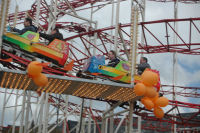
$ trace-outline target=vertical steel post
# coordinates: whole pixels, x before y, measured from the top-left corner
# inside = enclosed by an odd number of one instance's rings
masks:
[[[173,97],[172,97],[175,102],[176,98],[176,93],[175,93],[176,91],[176,87],[175,89],[177,78],[177,71],[176,73],[177,69],[177,53],[175,53],[177,52],[173,53],[173,86],[174,84],[173,89]],[[178,0],[175,0],[174,3],[174,19],[178,19]],[[174,33],[174,37],[173,40],[174,44],[177,44],[177,37],[176,33]],[[177,33],[178,31],[177,22],[174,22],[174,29]],[[176,133],[177,125],[175,124],[173,124],[173,132]],[[176,116],[176,109],[174,109],[173,112],[175,116]],[[174,116],[174,121],[176,121],[176,117],[175,118]]]
[[[117,2],[116,15],[115,29],[115,33],[114,44],[116,54],[118,55],[117,44],[118,46],[117,42],[118,44],[118,37],[119,23],[119,19],[120,15],[119,17],[120,8],[120,4],[121,0],[118,0]]]
[[[108,118],[105,118],[105,133],[108,133],[108,129],[107,131],[108,127]],[[106,110],[108,110],[109,106],[110,105],[106,104]],[[102,130],[102,132],[103,132],[103,131]]]
[[[88,113],[89,111],[88,122],[88,133],[91,133],[91,114],[89,110]],[[92,106],[92,100],[90,100],[89,107],[90,109]]]
[[[97,46],[97,32],[95,32],[94,35],[94,45]],[[94,46],[93,51],[93,55],[96,55],[96,48]],[[97,30],[97,27],[98,23],[96,21],[95,26],[95,30]]]
[[[45,102],[44,107],[45,105],[44,113],[45,111],[43,118],[43,123],[42,121],[43,125],[42,123],[43,127],[43,133],[47,133],[48,129],[48,123],[49,117],[48,119],[49,113],[49,105],[48,101],[49,97],[49,93],[46,93],[45,96]]]
[[[53,1],[54,0],[51,0],[50,8],[49,13],[50,11],[49,16],[48,27],[47,34],[49,34],[52,28],[55,28],[56,18],[57,20],[56,16],[57,12],[57,4],[56,6],[57,0],[55,1],[55,5]]]
[[[24,129],[23,131],[24,127],[24,114],[25,110],[26,98],[26,91],[24,91],[23,94],[23,98],[21,110],[21,114],[20,125],[19,133],[23,133]]]
[[[43,122],[42,124],[43,117],[43,113],[44,107],[43,108],[44,105],[45,95],[43,92],[43,96],[41,100],[39,114],[38,115],[39,119],[38,128],[38,133],[42,133],[42,129],[43,125],[42,126]]]
[[[94,132],[92,133],[96,133],[96,124],[94,124]],[[102,133],[103,133],[103,132],[102,131]]]
[[[131,65],[131,86],[134,86],[134,75],[136,72],[136,59],[137,55],[138,35],[138,7],[133,4],[133,3],[132,1],[131,14],[131,20],[130,35],[130,56],[129,61]]]
[[[145,16],[146,11],[145,13],[146,9],[146,0],[142,0],[142,4],[143,10],[141,8],[141,14],[142,22],[145,22],[145,18],[146,14]],[[137,129],[138,127],[138,133],[141,133],[142,121],[142,117],[140,116],[138,116],[138,123],[137,121],[138,125]],[[144,45],[144,35],[141,35],[141,44]],[[143,54],[140,55],[143,56]],[[139,103],[140,105],[142,104],[140,103]],[[143,49],[142,51],[144,51]]]
[[[69,101],[68,96],[67,94],[65,97],[65,108],[64,112],[65,110],[64,115],[65,118],[64,123],[64,128],[63,126],[64,130],[63,128],[63,133],[66,133],[67,127],[66,128],[67,123],[67,119],[68,105],[68,99]]]
[[[2,1],[1,6],[0,21],[0,52],[1,54],[2,42],[2,36],[4,32],[5,29],[6,19],[8,11],[9,1],[11,0],[2,0],[1,3]]]
[[[1,118],[1,127],[0,128],[1,128],[0,132],[3,133],[2,131],[4,126],[4,118],[6,106],[6,101],[7,93],[7,89],[5,89],[4,98],[3,104],[3,108]]]
[[[14,113],[13,124],[12,129],[12,133],[15,133],[15,127],[16,121],[17,107],[18,101],[19,95],[18,97],[19,91],[17,88],[16,92],[17,90],[16,95],[15,102]]]
[[[107,128],[105,124],[106,124],[106,119],[104,113],[102,116],[102,121],[101,130],[103,133],[107,131]],[[95,124],[94,123],[94,125],[95,125]]]
[[[129,122],[128,129],[128,133],[132,133],[133,131],[133,127],[132,129],[133,125],[133,112],[134,106],[133,105],[133,101],[130,101],[129,108],[130,109],[129,112]]]
[[[39,27],[39,22],[40,10],[41,0],[37,0],[37,5],[36,18],[36,26]]]
[[[115,9],[114,0],[112,0],[112,8],[111,21],[111,26],[115,25],[114,24],[114,11]],[[111,38],[109,39],[113,40],[112,36],[113,38],[113,30],[111,30],[111,34],[110,32],[111,36]],[[113,48],[113,45],[110,45],[110,50],[114,49]]]
[[[27,133],[28,129],[29,118],[31,103],[30,104],[31,95],[31,91],[28,91],[28,95],[26,109],[25,122],[24,132]]]
[[[114,111],[112,111],[114,110],[110,111],[110,116],[111,114],[110,120],[109,133],[113,133],[114,125],[114,116],[113,115]]]
[[[115,132],[113,133],[118,133],[118,131],[120,128],[123,122],[126,117],[127,113],[125,113],[121,119],[120,122],[115,130]]]
[[[83,115],[84,103],[84,98],[82,98],[82,102],[81,107],[80,117],[79,126],[78,133],[81,133],[82,129],[82,119]]]

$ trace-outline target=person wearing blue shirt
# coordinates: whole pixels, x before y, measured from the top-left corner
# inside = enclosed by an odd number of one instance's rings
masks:
[[[151,68],[149,64],[148,63],[148,59],[145,57],[141,57],[140,62],[141,63],[137,65],[138,73],[140,75],[143,73],[146,68]]]
[[[37,28],[32,24],[32,19],[30,18],[25,18],[24,24],[24,28],[21,30],[16,28],[12,28],[11,27],[12,31],[19,33],[21,35],[28,31],[37,32]]]
[[[114,67],[121,61],[117,58],[116,53],[116,52],[112,50],[108,53],[108,57],[110,60],[107,65],[107,66]]]
[[[47,34],[39,32],[40,37],[41,37],[48,40],[50,44],[54,39],[64,40],[63,39],[63,35],[60,33],[58,28],[56,28],[52,30],[51,33],[52,34]]]

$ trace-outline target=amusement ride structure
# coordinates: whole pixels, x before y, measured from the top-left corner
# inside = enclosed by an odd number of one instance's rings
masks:
[[[176,75],[177,59],[177,53],[200,56],[200,39],[194,39],[200,37],[200,17],[196,18],[185,18],[179,19],[177,16],[179,2],[186,4],[199,4],[200,0],[148,0],[159,2],[174,2],[174,18],[161,20],[149,21],[145,22],[145,12],[146,0],[48,0],[35,0],[29,10],[19,12],[18,8],[21,4],[16,6],[15,13],[9,13],[9,8],[11,4],[11,0],[1,0],[0,21],[0,50],[1,56],[0,83],[2,100],[1,107],[1,132],[9,131],[13,133],[17,132],[22,133],[40,132],[45,133],[55,132],[55,128],[62,126],[62,133],[81,132],[89,132],[110,133],[125,132],[129,133],[136,132],[140,133],[144,130],[148,130],[160,132],[178,132],[189,131],[200,132],[200,103],[186,102],[178,98],[182,97],[196,99],[200,99],[200,87],[189,87],[176,85],[177,73]],[[160,93],[169,97],[169,104],[165,112],[165,116],[161,119],[156,118],[151,111],[144,108],[138,101],[141,97],[136,96],[133,90],[134,85],[133,76],[135,73],[136,61],[140,55],[148,54],[169,53],[173,53],[173,81],[172,85],[168,85],[162,84],[162,78]],[[63,64],[48,59],[59,59],[49,55],[44,56],[28,53],[26,48],[22,48],[19,42],[21,50],[14,50],[13,44],[8,44],[10,38],[12,38],[12,33],[7,33],[6,28],[8,25],[14,27],[22,24],[26,17],[30,17],[33,21],[34,25],[42,32],[50,33],[52,29],[56,27],[60,29],[64,36],[64,40],[67,44],[67,60],[59,60]],[[119,58],[124,61],[128,61],[131,65],[131,70],[130,74],[132,82],[130,84],[118,82],[94,75],[84,78],[77,77],[76,73],[84,69],[85,65],[92,55],[102,55],[107,56],[109,51],[113,49],[116,51]],[[46,63],[52,61],[51,65],[43,67],[43,72],[48,76],[48,84],[43,87],[36,86],[25,70],[30,62],[36,58]],[[98,28],[98,24],[103,23],[104,20],[98,21],[95,20],[95,13],[108,7],[109,5],[111,16],[111,26],[108,27]],[[129,3],[130,23],[121,23],[119,19],[120,15],[120,6],[124,3]],[[31,43],[30,47],[41,50],[46,54],[45,49],[50,48],[51,44],[47,46],[39,45],[37,41]],[[178,25],[185,25],[189,32],[184,35],[177,29]],[[72,70],[68,70],[64,69],[64,65],[70,64],[73,60],[73,66]],[[152,29],[153,26],[157,26],[163,30],[157,34],[157,31]],[[70,120],[76,121],[76,126],[70,127]],[[192,113],[181,113],[182,108],[184,110],[192,110]],[[40,42],[45,41],[41,37]],[[11,120],[7,120],[7,114]],[[72,102],[73,98],[78,100]],[[10,126],[4,125],[8,122]],[[17,43],[16,40],[11,43]],[[94,105],[100,107],[94,108]]]

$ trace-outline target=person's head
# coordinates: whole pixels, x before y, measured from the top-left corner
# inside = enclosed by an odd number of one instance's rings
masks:
[[[112,50],[108,53],[108,57],[111,61],[112,60],[116,58],[116,52]]]
[[[52,34],[59,33],[59,32],[58,28],[56,28],[52,30],[51,33]]]
[[[32,24],[32,19],[30,18],[25,18],[24,25],[25,27],[33,25]]]
[[[147,63],[148,61],[149,60],[145,57],[141,57],[140,61],[141,65],[143,63]]]

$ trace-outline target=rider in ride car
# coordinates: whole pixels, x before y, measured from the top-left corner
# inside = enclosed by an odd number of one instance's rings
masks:
[[[41,37],[48,40],[50,44],[54,39],[64,40],[63,39],[63,35],[59,32],[58,28],[56,28],[52,30],[51,33],[52,34],[47,34],[39,32],[40,36]]]
[[[24,28],[22,30],[16,29],[18,28],[12,28],[11,26],[12,31],[17,32],[21,35],[28,31],[37,32],[37,28],[32,24],[32,19],[30,18],[25,18],[24,24]]]
[[[117,58],[116,53],[116,52],[112,50],[108,53],[108,57],[110,60],[107,65],[107,66],[114,67],[121,61]]]
[[[144,71],[146,68],[151,68],[149,64],[148,63],[148,59],[145,57],[141,57],[140,62],[141,63],[137,65],[138,74],[141,75]]]

